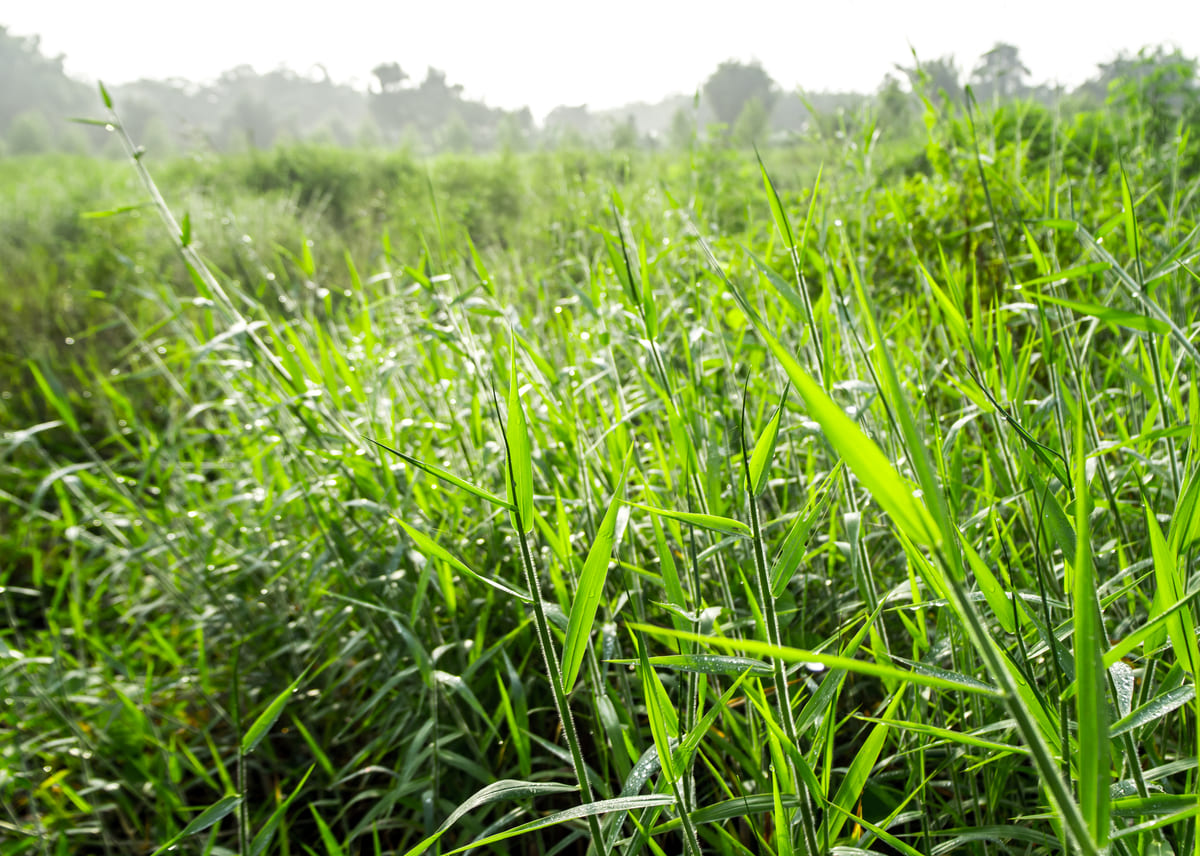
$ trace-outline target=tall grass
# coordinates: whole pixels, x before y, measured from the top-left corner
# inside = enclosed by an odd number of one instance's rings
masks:
[[[141,194],[122,183],[68,242],[19,247],[6,223],[7,293],[42,301],[87,271],[67,248],[78,242],[118,261],[75,330],[37,331],[38,348],[7,359],[0,513],[3,853],[321,852],[914,853],[1197,853],[1196,543],[1200,530],[1196,374],[1196,170],[1181,148],[1124,135],[1135,122],[1041,116],[1028,135],[1011,129],[1024,115],[933,114],[923,154],[913,161],[865,136],[815,169],[812,150],[749,155],[699,148],[686,163],[663,156],[551,155],[389,166],[397,196],[344,197],[336,180],[311,194],[293,160],[337,176],[331,156],[308,152],[246,167],[245,185],[203,165],[168,166],[165,196],[128,140]],[[172,186],[189,207],[173,215]],[[241,226],[261,216],[262,239]]]

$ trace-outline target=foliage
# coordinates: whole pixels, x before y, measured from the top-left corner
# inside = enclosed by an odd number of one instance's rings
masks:
[[[1200,532],[1196,371],[1197,168],[1183,147],[1142,137],[1137,102],[1069,116],[1033,102],[938,110],[931,99],[922,141],[876,135],[871,111],[847,113],[822,138],[751,154],[697,141],[679,152],[567,150],[433,158],[298,145],[155,164],[155,179],[175,213],[157,203],[136,149],[130,174],[110,163],[63,156],[0,161],[0,591],[6,620],[0,624],[0,807],[4,852],[191,853],[513,852],[728,853],[1167,853],[1195,849],[1197,613],[1188,573]]]
[[[720,64],[705,82],[703,88],[704,95],[714,111],[717,121],[732,126],[752,99],[757,98],[762,108],[769,110],[773,103],[776,93],[776,84],[757,61],[746,63],[735,60],[729,60]]]

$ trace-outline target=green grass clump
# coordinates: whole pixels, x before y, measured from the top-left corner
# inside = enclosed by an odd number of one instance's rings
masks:
[[[133,178],[89,161],[50,159],[0,165],[4,357],[0,365],[0,583],[6,619],[0,632],[0,853],[414,853],[423,852],[786,853],[1196,853],[1198,705],[1194,555],[1200,528],[1196,315],[1197,170],[1179,139],[1147,141],[1127,115],[1067,115],[1011,104],[993,114],[932,113],[927,138],[879,144],[872,135],[750,155],[701,145],[687,155],[552,152],[418,163],[406,155],[296,149],[158,166],[134,157]]]

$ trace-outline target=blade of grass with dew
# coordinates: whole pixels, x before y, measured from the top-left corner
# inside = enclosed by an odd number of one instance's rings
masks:
[[[781,546],[770,570],[771,594],[778,599],[785,591],[788,583],[800,565],[813,528],[826,512],[837,494],[838,479],[845,464],[840,458],[830,471],[810,489],[810,494],[805,506],[796,517]]]
[[[300,781],[288,796],[276,806],[266,822],[255,835],[251,842],[249,850],[249,856],[260,856],[270,844],[288,808],[300,793],[316,765],[310,765]]]
[[[563,691],[569,694],[576,683],[586,652],[600,600],[602,596],[616,538],[617,520],[633,450],[631,446],[626,452],[621,474],[583,566],[571,608],[562,657]]]
[[[685,512],[646,505],[635,502],[627,502],[627,504],[647,512],[674,520],[678,522],[720,533],[745,538],[751,537],[751,530],[747,525],[731,518],[694,512]]]
[[[534,796],[572,792],[577,791],[579,786],[550,782],[536,782],[516,780],[502,780],[483,787],[457,806],[454,810],[439,826],[436,831],[405,852],[404,856],[419,856],[437,843],[440,838],[462,817],[481,806],[500,800],[516,800]]]
[[[770,420],[755,444],[749,463],[750,489],[751,494],[756,497],[765,489],[777,442],[781,420],[788,392],[786,385],[779,402]]]
[[[277,695],[267,707],[257,718],[244,735],[240,745],[240,751],[242,755],[248,755],[254,751],[282,713],[288,701],[306,675],[308,670],[304,671]]]
[[[203,831],[209,828],[220,821],[238,808],[243,803],[243,797],[236,794],[229,794],[210,806],[186,825],[184,829],[156,849],[151,856],[159,856],[176,848],[179,842],[185,838]]]
[[[483,838],[444,854],[448,856],[483,847],[523,835],[530,832],[548,828],[573,820],[615,812],[631,812],[640,809],[672,805],[676,802],[672,796],[663,794],[647,794],[596,801],[561,811]]]
[[[528,533],[533,527],[533,507],[532,454],[527,424],[520,396],[516,357],[515,336],[510,342],[511,361],[510,366],[510,384],[508,397],[506,434],[509,458],[510,480],[509,501],[512,507],[511,512],[514,528]]]
[[[1075,437],[1076,536],[1077,540],[1073,595],[1075,631],[1074,642],[1078,736],[1078,788],[1080,808],[1094,842],[1101,849],[1107,848],[1110,832],[1110,738],[1108,726],[1108,707],[1105,694],[1106,680],[1103,659],[1105,644],[1090,537],[1090,518],[1091,504],[1087,481],[1083,404],[1078,409]]]
[[[471,484],[438,466],[424,462],[363,434],[364,439],[380,448],[400,458],[405,462],[433,476],[438,479],[467,491],[473,495],[484,500],[497,507],[512,511],[514,507],[511,503],[483,489]]]
[[[426,535],[397,517],[396,521],[415,543],[422,553],[435,560],[440,560],[459,572],[479,581],[506,595],[527,603],[532,602],[532,596],[527,592],[473,571],[454,555]]]
[[[909,671],[878,663],[783,646],[774,646],[758,640],[727,638],[680,631],[638,623],[629,623],[627,628],[663,638],[688,639],[701,644],[732,651],[742,651],[762,657],[774,657],[789,662],[815,664],[879,678],[913,683],[939,689],[954,689],[983,695],[998,696],[1000,691],[976,681],[958,680],[940,675],[924,674],[917,671]]]
[[[880,720],[872,729],[856,753],[830,803],[848,812],[856,805],[861,804],[864,790],[891,728],[890,723],[905,694],[902,687],[894,695],[881,715]],[[834,842],[838,840],[846,819],[844,812],[836,815],[827,815],[820,831],[821,841]]]

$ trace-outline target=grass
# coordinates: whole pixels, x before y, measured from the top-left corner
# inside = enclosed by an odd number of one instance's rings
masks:
[[[925,141],[875,141],[870,132],[755,156],[704,145],[686,154],[551,153],[416,163],[400,155],[288,150],[212,162],[134,163],[130,175],[88,161],[32,160],[2,166],[5,347],[0,454],[0,584],[3,588],[0,853],[511,853],[1177,853],[1198,852],[1195,548],[1200,530],[1196,377],[1197,164],[1185,146],[1146,140],[1128,114],[1053,115],[1034,107],[991,114],[933,113]]]

